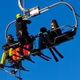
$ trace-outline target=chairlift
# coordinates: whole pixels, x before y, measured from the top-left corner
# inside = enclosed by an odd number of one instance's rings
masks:
[[[61,29],[62,34],[55,36],[54,38],[52,37],[54,39],[51,40],[48,38],[50,42],[50,46],[48,46],[48,48],[54,46],[58,45],[66,41],[68,41],[72,39],[73,39],[76,34],[78,25],[78,22],[75,10],[74,9],[69,3],[61,1],[51,5],[42,9],[38,8],[40,7],[35,7],[31,9],[27,10],[22,6],[22,0],[18,0],[18,4],[20,9],[21,9],[22,12],[25,12],[25,15],[23,15],[23,19],[24,18],[28,19],[33,17],[36,16],[37,16],[51,9],[52,8],[53,8],[59,5],[63,4],[67,6],[69,6],[67,7],[71,10],[74,17],[75,22],[74,25],[70,26],[70,25],[65,26],[61,28],[60,27],[57,29],[55,30]],[[11,25],[11,24],[15,23],[15,20],[11,21],[7,26],[5,32],[5,37],[8,35],[8,31]],[[66,28],[69,28],[69,30],[65,32]],[[51,49],[50,51],[52,52]],[[49,38],[49,35],[48,36]]]
[[[56,30],[60,29],[62,33],[63,34],[58,35],[54,37],[52,37],[51,36],[52,40],[50,38],[50,34],[47,33],[47,40],[49,43],[50,44],[44,47],[45,48],[37,49],[38,50],[34,49],[33,51],[33,55],[35,55],[36,52],[36,56],[37,55],[47,61],[49,61],[50,58],[51,60],[51,58],[47,56],[40,52],[43,51],[41,50],[48,48],[52,54],[56,62],[59,61],[55,55],[53,51],[53,50],[58,54],[60,58],[63,58],[63,55],[60,54],[60,52],[58,52],[56,48],[54,46],[58,45],[62,43],[70,40],[73,39],[76,34],[78,25],[78,22],[76,14],[74,9],[70,4],[66,2],[61,2],[63,1],[59,2],[58,2],[42,9],[38,8],[40,7],[35,7],[28,10],[25,9],[22,5],[22,0],[18,0],[18,4],[20,9],[22,9],[20,10],[26,14],[22,16],[24,17],[22,18],[28,19],[39,15],[51,9],[52,8],[61,4],[63,4],[67,6],[68,6],[68,7],[72,12],[75,20],[75,24],[72,26],[68,25],[64,25],[66,26],[60,28],[60,27],[56,29]],[[23,80],[22,79],[20,76],[16,76],[16,72],[20,71],[19,72],[21,71],[19,70],[25,71],[29,71],[25,69],[22,65],[22,61],[24,58],[24,56],[22,60],[21,59],[21,64],[17,66],[16,65],[6,66],[4,67],[13,68],[13,69],[10,73],[8,70],[4,69],[1,69],[4,71],[15,77],[19,80]],[[8,31],[12,24],[15,23],[16,20],[14,20],[10,22],[7,26],[5,32],[5,39],[8,34]],[[28,59],[29,61],[33,62],[29,57]],[[70,29],[66,31],[66,28]],[[51,31],[52,33],[52,31],[49,30],[52,35]],[[54,33],[54,30],[53,31]],[[38,37],[39,39],[39,36]]]

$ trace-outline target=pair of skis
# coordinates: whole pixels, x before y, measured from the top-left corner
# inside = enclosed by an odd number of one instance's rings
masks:
[[[52,55],[56,62],[60,61],[59,60],[55,54],[54,51],[55,51],[60,58],[63,58],[63,55],[54,47],[50,47],[49,49]]]
[[[63,55],[53,46],[52,45],[52,44],[47,34],[46,37],[46,47],[48,48],[56,62],[60,61],[59,60],[55,54],[54,51],[55,51],[60,58],[63,58]]]
[[[11,71],[6,70],[5,68],[1,68],[1,70],[2,70],[10,75],[14,77],[18,80],[22,80],[21,76],[20,73],[21,75],[21,70],[24,71],[30,71],[28,70],[27,70],[23,67],[21,63],[16,65],[19,65],[17,67],[14,65],[10,66],[6,66],[4,67],[13,68]],[[19,72],[19,75],[18,75],[15,73]]]
[[[14,73],[10,72],[7,70],[3,68],[0,70],[2,70],[10,75],[14,77],[18,80],[22,80],[22,78],[21,77],[16,75],[17,74],[12,74]]]
[[[40,51],[42,50],[37,49],[36,51],[35,49],[35,53],[34,51],[32,55],[35,56],[37,56],[47,61],[49,61],[49,59],[52,59],[46,55],[45,55]]]
[[[56,48],[52,46],[53,47],[48,47],[48,48],[56,62],[60,61],[59,60],[55,54],[54,51],[55,51],[60,58],[63,58],[63,56]],[[38,51],[40,50],[35,50],[35,52],[33,52],[33,56],[37,56],[47,61],[49,61],[50,58],[51,60],[51,58],[45,55],[40,51],[42,50]]]

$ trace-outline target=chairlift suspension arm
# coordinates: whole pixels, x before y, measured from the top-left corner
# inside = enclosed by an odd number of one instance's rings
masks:
[[[77,27],[77,20],[76,13],[74,9],[69,3],[63,1],[59,1],[61,2],[58,2],[49,6],[42,9],[37,8],[36,10],[36,8],[32,8],[32,11],[30,8],[30,12],[29,13],[33,12],[32,13],[34,14],[32,15],[31,15],[27,18],[33,17],[33,16],[41,14],[51,9],[52,8],[57,6],[63,4],[69,7],[69,8],[73,13],[75,20],[75,27]],[[18,0],[18,5],[21,10],[21,11],[25,12],[29,11],[27,10],[23,7],[22,6],[22,0]],[[27,14],[26,13],[26,15],[27,15]]]
[[[24,8],[22,0],[18,0],[18,5],[20,9],[24,12],[26,11]]]
[[[36,16],[45,12],[56,6],[60,5],[61,4],[65,4],[67,7],[68,5],[68,7],[72,12],[74,16],[75,21],[75,25],[74,25],[77,30],[78,24],[78,22],[75,10],[74,9],[69,3],[61,1],[51,5],[42,9],[34,8],[27,10],[22,6],[22,0],[18,0],[18,5],[20,9],[22,12],[26,12],[26,15],[22,16],[25,18],[26,16],[26,19],[30,18],[34,16]],[[7,26],[5,32],[5,39],[8,33],[9,28],[11,25],[11,24],[15,23],[16,20],[14,20],[10,22]],[[35,9],[37,10],[34,10]],[[36,14],[36,12],[37,12],[37,13]]]

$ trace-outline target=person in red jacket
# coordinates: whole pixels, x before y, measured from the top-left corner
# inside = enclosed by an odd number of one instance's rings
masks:
[[[26,44],[25,46],[24,44],[24,48],[27,48],[25,49],[23,49],[18,41],[14,41],[14,39],[12,35],[8,35],[7,38],[7,43],[2,47],[4,50],[4,54],[3,52],[2,57],[0,63],[0,68],[3,68],[5,66],[6,60],[10,60],[9,59],[13,61],[14,62],[19,62],[20,60],[23,56],[28,57],[30,56],[30,51],[28,50],[26,50],[30,47]]]

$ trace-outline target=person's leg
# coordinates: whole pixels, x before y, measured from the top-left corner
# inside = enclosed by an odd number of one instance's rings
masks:
[[[2,55],[2,57],[0,63],[1,65],[5,65],[6,60],[7,56],[7,52],[4,52]]]
[[[30,51],[25,49],[23,49],[23,56],[27,56],[26,57],[30,56]]]
[[[9,51],[9,56],[12,56],[13,54],[13,48],[10,48]]]

